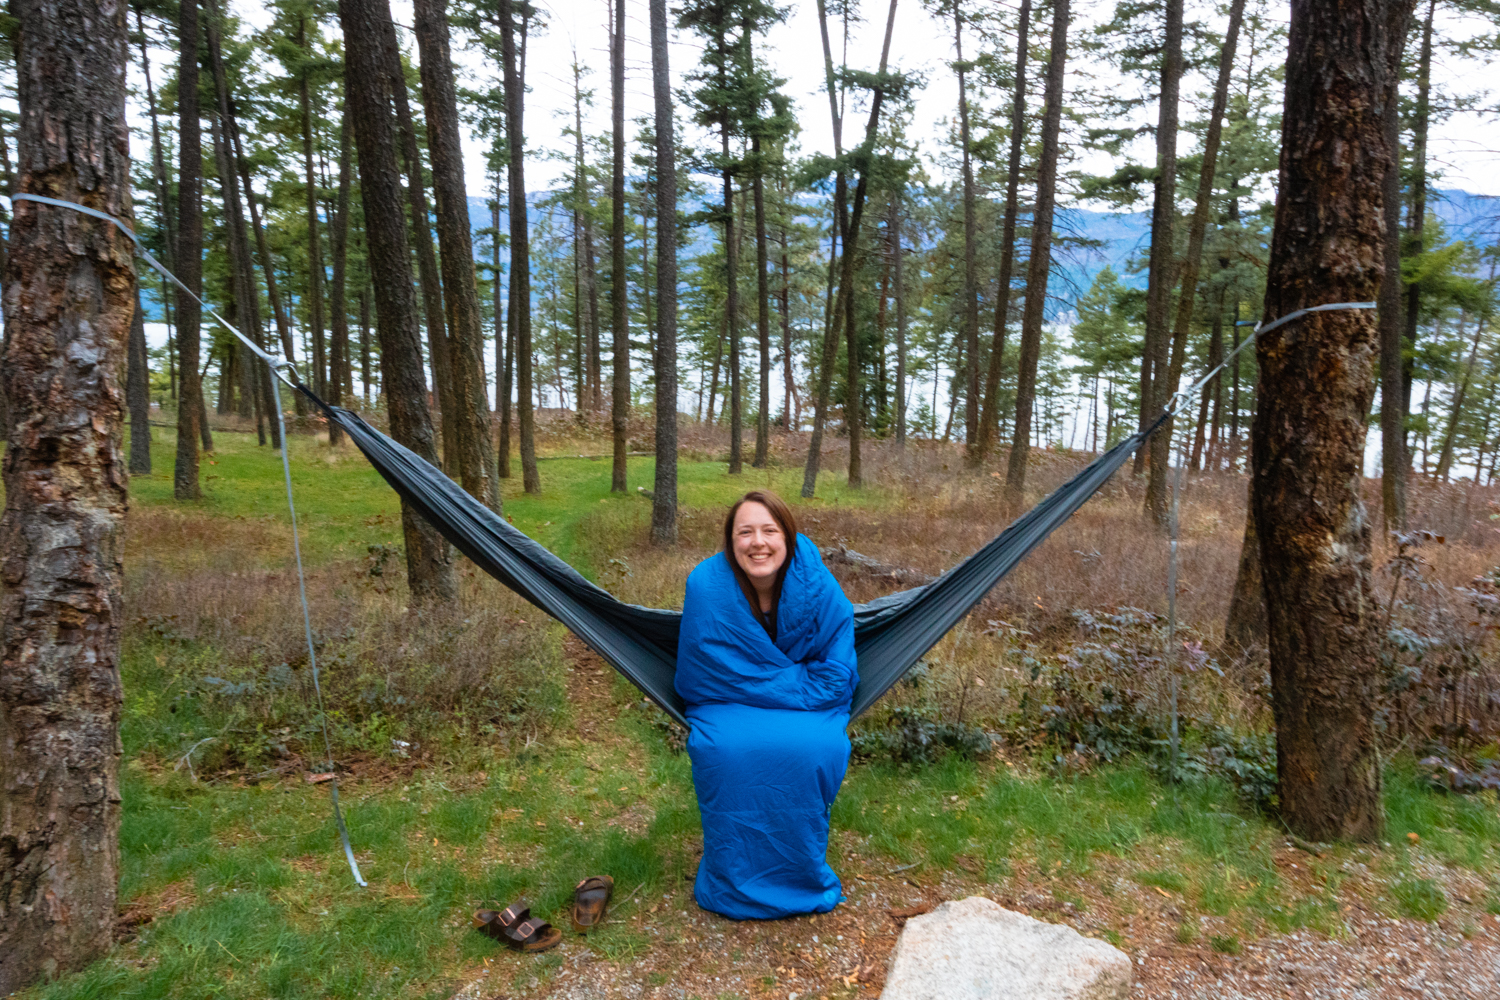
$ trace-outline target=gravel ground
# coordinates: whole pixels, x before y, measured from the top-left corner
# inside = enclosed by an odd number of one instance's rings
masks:
[[[851,1000],[878,996],[902,920],[900,915],[973,893],[958,884],[919,885],[900,877],[853,880],[848,900],[830,915],[773,922],[736,923],[696,909],[687,890],[657,902],[658,912],[625,919],[652,943],[636,959],[609,961],[572,935],[549,957],[501,953],[455,996],[466,1000],[617,1000],[721,1000],[758,998]],[[1185,944],[1176,941],[1176,907],[1142,890],[1132,902],[1131,937],[1120,942],[1137,963],[1132,998],[1326,998],[1344,1000],[1421,997],[1484,1000],[1500,999],[1500,918],[1461,904],[1433,923],[1387,918],[1356,901],[1346,908],[1344,933],[1337,938],[1307,930],[1261,937],[1245,944],[1239,955],[1222,954],[1208,945],[1208,917],[1202,941]],[[1035,885],[1027,891],[993,896],[1000,904],[1047,920],[1061,920],[1093,936],[1119,919],[1108,909],[1090,904],[1082,912]]]

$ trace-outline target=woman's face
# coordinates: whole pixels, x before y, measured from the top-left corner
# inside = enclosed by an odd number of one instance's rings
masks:
[[[741,504],[736,513],[732,533],[735,560],[753,583],[770,583],[786,558],[788,540],[766,506],[758,502],[751,501]]]

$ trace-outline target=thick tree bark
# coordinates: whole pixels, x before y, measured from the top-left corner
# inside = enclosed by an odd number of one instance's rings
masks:
[[[1184,366],[1186,347],[1196,303],[1199,272],[1212,197],[1223,122],[1245,0],[1232,0],[1219,66],[1210,119],[1204,141],[1204,150],[1194,211],[1190,221],[1187,250],[1181,266],[1181,285],[1178,298],[1165,386],[1167,393],[1176,392]],[[1169,518],[1167,476],[1174,420],[1170,418],[1151,440],[1151,464],[1145,505],[1162,528]]]
[[[176,265],[177,276],[187,291],[176,291],[176,364],[179,372],[177,434],[174,474],[174,495],[177,500],[195,500],[201,497],[199,477],[199,440],[205,415],[199,401],[202,395],[199,367],[201,308],[196,297],[202,292],[202,153],[198,79],[199,13],[196,0],[184,0],[179,4],[178,141],[179,154]]]
[[[1168,310],[1175,279],[1176,167],[1180,80],[1183,68],[1182,47],[1183,0],[1167,0],[1165,5],[1164,46],[1161,66],[1157,139],[1157,168],[1152,212],[1139,425],[1143,430],[1161,411],[1176,388],[1169,378],[1170,332],[1168,326]],[[1165,493],[1147,485],[1146,513],[1157,526],[1166,525],[1167,505]],[[1148,448],[1136,450],[1134,472],[1139,475],[1147,459],[1163,466],[1161,482],[1165,483],[1164,468],[1169,460],[1168,452],[1156,445],[1160,432]]]
[[[510,313],[515,319],[515,360],[517,379],[517,419],[524,491],[528,493],[540,493],[541,487],[535,452],[533,406],[530,249],[524,174],[525,145],[523,128],[524,84],[518,65],[515,41],[514,0],[500,0],[500,11],[507,137],[510,157],[508,165],[510,247],[512,296]]]
[[[979,428],[980,402],[977,276],[976,271],[977,232],[974,177],[971,161],[969,117],[966,83],[967,64],[963,61],[960,4],[955,1],[953,9],[959,92],[958,108],[960,129],[962,194],[964,239],[963,278],[961,309],[966,360],[964,372],[965,407],[965,447],[969,464],[976,465],[980,462]]]
[[[1377,675],[1370,528],[1361,496],[1362,463],[1378,342],[1375,318],[1365,311],[1346,310],[1310,314],[1259,337],[1260,393],[1252,430],[1253,509],[1267,606],[1281,815],[1293,831],[1311,840],[1372,839],[1382,831],[1381,775],[1373,722]],[[1392,42],[1387,0],[1294,0],[1291,10],[1278,196],[1267,278],[1265,317],[1275,320],[1305,306],[1375,299],[1383,274],[1383,191],[1391,154],[1381,118],[1394,83],[1386,51]]]
[[[482,364],[484,334],[476,282],[461,145],[461,132],[451,58],[447,17],[442,0],[415,0],[415,25],[421,60],[421,76],[440,248],[443,292],[449,335],[449,362],[454,382],[450,395],[453,409],[444,422],[454,424],[457,453],[453,464],[465,491],[498,512],[501,508],[494,455],[489,436],[489,406]]]
[[[630,350],[627,306],[628,286],[626,267],[625,211],[624,53],[625,31],[624,0],[612,0],[613,26],[610,39],[611,61],[612,145],[611,200],[611,286],[610,295],[613,373],[611,406],[612,428],[612,466],[611,491],[624,493],[627,488],[627,425],[630,397]]]
[[[661,547],[677,543],[677,405],[678,385],[677,356],[677,195],[672,84],[669,67],[669,43],[666,0],[650,0],[649,7],[654,114],[657,248],[656,254],[657,328],[655,366],[656,393],[655,465],[651,536],[653,544]]]
[[[402,208],[392,115],[387,99],[388,66],[381,38],[391,22],[387,0],[340,0],[338,8],[345,41],[345,101],[354,135],[367,240],[368,263],[374,287],[384,397],[393,438],[431,463],[437,461],[423,369],[407,227]],[[414,600],[450,600],[457,596],[449,548],[437,531],[408,503],[402,502],[402,517],[409,587]]]
[[[1055,0],[1045,92],[1041,158],[1038,165],[1036,205],[1033,215],[1031,243],[1022,323],[1014,433],[1007,466],[1006,502],[1013,507],[1019,506],[1024,492],[1032,429],[1031,425],[1049,271],[1060,139],[1060,130],[1070,9],[1069,0]]]
[[[149,387],[149,364],[138,282],[129,334],[126,392],[131,434],[129,469],[130,474],[148,474],[152,472]]]
[[[0,845],[0,995],[79,968],[111,948],[119,870],[120,649],[123,521],[127,504],[121,385],[137,291],[130,240],[110,224],[61,208],[17,202],[4,281],[6,353],[3,375],[13,426],[3,465],[5,505],[0,521]],[[121,219],[131,216],[126,114],[127,7],[64,0],[17,0],[9,9],[15,17],[19,108],[17,190],[78,202]]]
[[[330,374],[327,401],[336,406],[343,405],[343,388],[350,379],[350,343],[348,322],[347,283],[348,240],[350,225],[351,136],[347,111],[341,116],[336,209],[332,223],[332,278],[330,288],[331,337],[330,352]],[[329,422],[329,445],[336,446],[342,442],[343,433],[334,422]]]
[[[1005,344],[1005,333],[1011,297],[1018,210],[1018,189],[1025,128],[1026,69],[1028,60],[1031,0],[1022,0],[1019,13],[1018,34],[1011,113],[1005,212],[1002,226],[1001,247],[993,338],[983,391],[976,464],[984,461],[998,431],[998,394]],[[898,438],[904,441],[904,420]],[[898,276],[898,296],[901,281]]]

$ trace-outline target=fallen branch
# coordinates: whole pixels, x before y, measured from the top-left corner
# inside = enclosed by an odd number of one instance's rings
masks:
[[[903,585],[914,586],[924,585],[933,581],[935,577],[911,568],[893,566],[879,561],[850,549],[841,543],[836,547],[822,547],[820,551],[826,563],[851,566],[870,576],[886,578]]]

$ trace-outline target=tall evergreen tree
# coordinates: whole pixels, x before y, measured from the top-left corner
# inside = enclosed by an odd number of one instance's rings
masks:
[[[433,464],[437,461],[423,369],[406,222],[402,208],[396,155],[395,124],[387,88],[390,78],[382,39],[391,18],[386,0],[339,0],[338,8],[344,36],[345,67],[344,94],[356,146],[370,272],[374,288],[384,396],[393,438]],[[408,584],[415,600],[450,600],[457,595],[450,551],[440,534],[404,499],[402,513]]]

